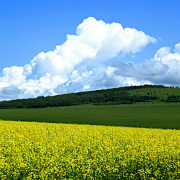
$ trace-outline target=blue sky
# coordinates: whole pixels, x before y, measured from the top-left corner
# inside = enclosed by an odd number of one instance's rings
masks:
[[[180,13],[179,9],[180,5],[180,1],[176,0],[112,0],[110,1],[104,0],[29,0],[25,1],[21,0],[0,0],[0,101],[21,98],[25,98],[60,94],[88,90],[103,89],[122,86],[146,84],[160,84],[174,86],[180,86]]]

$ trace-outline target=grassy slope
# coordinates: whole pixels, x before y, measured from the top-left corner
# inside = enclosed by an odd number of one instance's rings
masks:
[[[131,96],[137,95],[138,96],[156,96],[160,99],[158,100],[166,100],[168,97],[168,95],[173,96],[171,95],[180,96],[180,88],[144,88],[142,89],[129,90],[128,93],[130,93]]]
[[[11,120],[34,121],[42,122],[63,123],[73,123],[81,124],[104,125],[123,126],[140,127],[153,128],[176,129],[180,129],[180,103],[171,103],[167,104],[161,103],[153,105],[150,103],[137,103],[136,105],[102,106],[77,106],[54,108],[30,109],[0,109],[0,119],[7,120]]]

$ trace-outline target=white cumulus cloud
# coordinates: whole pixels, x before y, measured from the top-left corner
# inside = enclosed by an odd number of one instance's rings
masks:
[[[0,100],[21,98],[36,97],[42,95],[52,95],[91,89],[96,88],[111,87],[119,85],[117,84],[123,85],[127,82],[133,82],[138,80],[133,81],[128,77],[123,77],[123,83],[122,82],[115,73],[116,68],[112,67],[106,67],[104,62],[121,54],[135,54],[148,44],[156,42],[156,39],[144,33],[133,28],[123,28],[121,24],[117,23],[106,23],[101,20],[97,20],[93,17],[89,17],[77,26],[76,33],[75,35],[67,35],[67,39],[62,45],[57,45],[53,51],[45,52],[41,52],[36,56],[27,64],[22,67],[15,66],[4,68],[2,71],[2,77],[0,77]],[[161,52],[157,55],[160,61],[162,61],[162,56],[169,54],[169,52]],[[98,83],[99,77],[108,78],[105,80]],[[175,49],[176,53],[179,51],[179,45],[177,44]]]
[[[25,82],[26,82],[26,76],[23,75],[23,67],[11,66],[13,67],[10,67],[4,68],[2,74],[3,72],[3,76],[1,77],[0,78],[0,83],[6,83],[8,85],[16,85],[16,86],[20,85]]]
[[[158,84],[178,86],[180,85],[180,53],[178,53],[178,48],[180,43],[175,45],[175,47],[174,52],[171,52],[171,48],[169,47],[163,47],[158,50],[157,51],[152,59],[146,61],[140,65],[137,65],[133,63],[126,63],[118,61],[112,63],[111,66],[116,68],[116,70],[111,78],[114,76],[113,80],[114,79],[119,80],[119,84],[125,84],[125,82],[130,82],[131,85],[136,84],[136,85],[141,84],[147,83],[150,84]],[[124,78],[129,78],[127,79],[126,79],[124,83]],[[102,82],[102,78],[100,81]]]
[[[175,45],[175,49],[173,50],[177,53],[180,53],[180,43],[179,43]]]

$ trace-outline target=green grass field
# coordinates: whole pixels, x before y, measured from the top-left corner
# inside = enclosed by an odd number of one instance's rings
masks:
[[[115,106],[117,105],[107,106],[77,106],[65,107],[53,108],[31,109],[0,109],[0,119],[7,120],[12,120],[31,121],[40,122],[63,123],[81,124],[100,125],[120,126],[135,127],[153,128],[174,129],[180,129],[180,103],[170,103],[166,104],[162,103],[157,104],[147,103],[138,103],[135,105],[123,105]]]

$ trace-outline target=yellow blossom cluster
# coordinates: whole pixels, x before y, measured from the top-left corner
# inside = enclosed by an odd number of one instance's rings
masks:
[[[169,130],[140,128],[120,127],[86,125],[66,124],[38,123],[36,122],[26,122],[6,121],[0,120],[0,179],[85,179],[180,179],[180,130]]]

